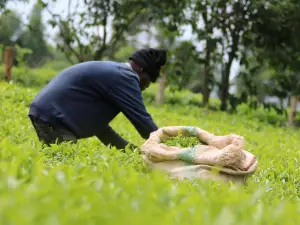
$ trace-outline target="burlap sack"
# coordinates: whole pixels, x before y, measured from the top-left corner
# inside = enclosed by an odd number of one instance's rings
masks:
[[[182,179],[186,178],[193,179],[207,179],[229,181],[241,183],[245,184],[248,176],[252,175],[256,170],[258,162],[256,157],[252,154],[244,150],[244,138],[238,135],[232,134],[224,136],[216,136],[198,127],[178,126],[171,126],[167,127],[163,127],[152,133],[149,138],[141,147],[142,156],[144,161],[150,168],[160,170],[166,172],[172,177]],[[181,148],[174,146],[168,146],[160,142],[171,137],[177,136],[180,134],[183,136],[197,136],[204,144],[188,147],[190,148]]]

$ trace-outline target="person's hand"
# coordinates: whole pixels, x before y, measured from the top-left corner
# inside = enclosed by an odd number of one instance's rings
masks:
[[[230,135],[220,136],[216,136],[214,135],[209,139],[207,144],[218,148],[221,149],[222,149],[231,144],[232,144],[240,148],[242,148],[244,145],[244,137],[234,134],[228,134]]]

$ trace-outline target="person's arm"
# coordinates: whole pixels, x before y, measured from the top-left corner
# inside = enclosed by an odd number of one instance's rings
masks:
[[[124,148],[128,145],[131,148],[137,148],[136,146],[130,143],[124,139],[117,133],[108,125],[102,132],[96,135],[99,140],[105,145],[107,146],[110,145],[115,147],[118,149],[126,149]]]
[[[125,115],[134,126],[142,137],[145,139],[148,139],[150,134],[158,129],[157,125],[154,122],[152,118],[146,109],[143,100],[141,91],[139,86],[139,82],[137,78],[132,75],[125,75],[126,76],[121,76],[120,80],[117,83],[114,87],[110,89],[109,94],[110,101],[119,108],[121,112]]]

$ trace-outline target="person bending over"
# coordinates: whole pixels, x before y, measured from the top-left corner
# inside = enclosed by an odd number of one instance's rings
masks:
[[[48,145],[55,143],[68,142],[77,143],[78,139],[88,138],[94,136],[98,137],[101,142],[106,145],[114,146],[118,149],[123,149],[128,145],[132,147],[137,147],[127,141],[112,129],[109,123],[121,112],[125,115],[138,131],[142,138],[147,139],[152,132],[158,129],[151,116],[147,111],[143,102],[142,93],[150,84],[155,82],[159,76],[161,67],[165,65],[167,56],[165,50],[161,49],[146,48],[135,51],[129,58],[128,62],[98,61],[90,61],[77,64],[63,70],[55,77],[39,92],[30,105],[30,109],[28,115],[34,127],[40,141]]]

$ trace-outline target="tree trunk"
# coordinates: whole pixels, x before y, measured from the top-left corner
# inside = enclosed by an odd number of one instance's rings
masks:
[[[232,36],[233,42],[232,40],[231,50],[229,53],[229,59],[227,63],[225,65],[225,70],[222,74],[221,94],[221,105],[220,107],[221,111],[226,111],[227,109],[227,105],[229,86],[229,82],[231,67],[233,61],[238,50],[239,41],[240,37],[239,36],[239,32],[235,31],[233,31]]]
[[[203,90],[203,94],[202,107],[204,107],[208,105],[209,101],[210,90],[209,87],[210,72],[210,59],[211,51],[210,44],[208,43],[206,47],[206,52],[204,70]],[[208,40],[206,41],[209,42]]]
[[[162,75],[159,81],[159,85],[156,97],[156,104],[159,105],[160,105],[164,103],[164,91],[166,87],[167,79],[167,77],[166,73],[162,72]]]
[[[209,104],[210,90],[206,87],[204,86],[203,92],[203,96],[202,105],[204,107],[208,105]]]
[[[298,97],[296,96],[291,96],[291,111],[289,117],[289,125],[294,126],[295,126],[295,120],[297,108]]]
[[[227,109],[228,92],[229,90],[229,81],[230,69],[232,62],[232,61],[225,64],[225,70],[222,75],[221,88],[221,93],[220,91],[221,97],[220,95],[221,101],[221,105],[220,107],[221,111],[226,111]]]
[[[209,82],[211,74],[210,61],[211,63],[211,55],[215,46],[214,40],[212,40],[209,36],[206,40],[205,56],[204,73],[203,87],[202,88],[203,94],[202,107],[204,107],[208,105],[209,101],[210,91],[209,86]],[[207,31],[209,34],[213,33],[213,28],[214,27],[210,26],[211,21],[208,18],[208,12],[206,11],[202,14],[205,25],[207,27]]]
[[[4,62],[5,48],[7,46],[3,45],[2,50],[2,57],[1,55],[2,59],[3,64]]]
[[[14,53],[13,55],[14,48],[12,47],[7,47],[5,48],[4,57],[4,74],[7,80],[7,81],[11,81],[11,70],[13,65]]]
[[[280,106],[281,109],[284,109],[284,99],[283,98],[279,98]]]

